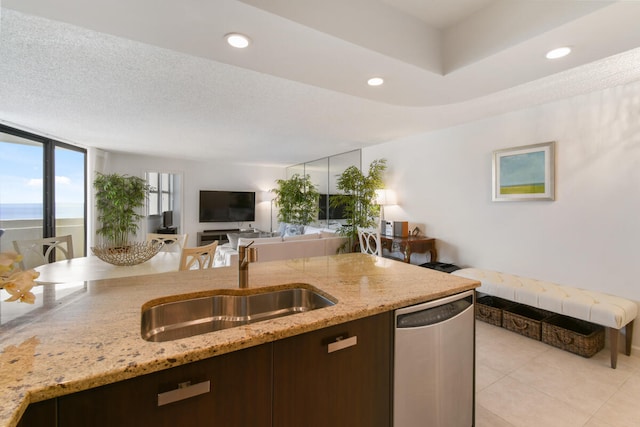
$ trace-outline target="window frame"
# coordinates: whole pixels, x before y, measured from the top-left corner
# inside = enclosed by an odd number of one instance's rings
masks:
[[[0,123],[0,132],[43,144],[43,197],[42,201],[43,205],[43,238],[51,237],[55,237],[56,231],[55,202],[55,149],[60,148],[80,152],[84,154],[83,168],[84,180],[83,192],[84,196],[84,201],[83,218],[85,255],[86,255],[87,239],[87,151],[86,149],[26,131],[8,126]]]

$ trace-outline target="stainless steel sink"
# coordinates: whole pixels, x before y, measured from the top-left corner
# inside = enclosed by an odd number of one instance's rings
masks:
[[[220,293],[208,296],[187,299],[143,307],[141,322],[141,333],[143,338],[148,341],[160,342],[173,340],[285,316],[335,305],[335,302],[315,291],[304,287],[295,287],[250,294],[242,291],[227,290],[224,294]]]

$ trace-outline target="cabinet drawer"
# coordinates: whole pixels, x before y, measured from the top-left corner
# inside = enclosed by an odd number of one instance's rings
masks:
[[[82,426],[134,426],[151,425],[155,427],[188,425],[193,427],[219,425],[240,427],[249,426],[270,426],[271,416],[271,345],[262,345],[121,382],[58,398],[59,427]],[[249,402],[251,410],[246,409]]]

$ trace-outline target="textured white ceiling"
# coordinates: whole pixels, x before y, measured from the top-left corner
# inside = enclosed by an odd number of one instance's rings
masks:
[[[136,153],[150,153],[172,157],[286,165],[471,121],[508,111],[640,79],[640,2],[609,2],[469,0],[424,2],[409,0],[295,0],[195,1],[158,3],[151,0],[57,0],[4,0],[0,24],[0,121],[80,145]],[[248,50],[235,51],[222,44],[222,35],[232,30],[249,33],[255,42]],[[575,53],[566,60],[553,63],[542,58],[545,48],[571,43]],[[367,88],[364,78],[380,73],[388,80],[382,88]],[[410,47],[394,49],[398,42],[409,39],[419,36]]]

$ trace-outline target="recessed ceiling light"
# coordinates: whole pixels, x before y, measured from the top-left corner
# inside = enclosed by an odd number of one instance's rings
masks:
[[[371,78],[367,81],[368,85],[373,86],[379,86],[383,84],[384,82],[383,78],[378,77],[375,77]]]
[[[566,56],[571,52],[571,48],[567,47],[560,47],[547,52],[546,57],[548,59],[556,59],[561,58]]]
[[[228,44],[236,48],[246,48],[250,43],[249,37],[239,33],[230,33],[224,36]]]

